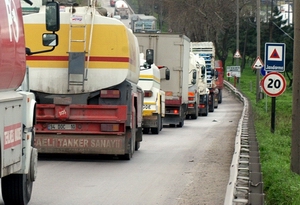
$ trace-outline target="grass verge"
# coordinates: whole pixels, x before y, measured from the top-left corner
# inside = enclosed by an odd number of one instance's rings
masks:
[[[256,75],[251,68],[246,68],[242,73],[238,83],[236,83],[236,87],[248,98],[253,108],[255,120],[255,126],[257,137],[259,143],[261,167],[263,175],[264,190],[265,196],[265,205],[300,205],[300,176],[292,172],[290,167],[291,161],[292,112],[292,88],[287,88],[284,93],[276,98],[275,115],[275,129],[273,134],[271,131],[271,97],[264,95],[264,98],[256,102]],[[232,79],[227,79],[230,83],[234,84]],[[261,75],[259,79],[263,79]]]

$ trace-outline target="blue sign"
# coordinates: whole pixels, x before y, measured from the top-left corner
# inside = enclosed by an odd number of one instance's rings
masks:
[[[260,74],[263,76],[265,76],[267,73],[264,68],[264,65],[260,70]]]
[[[285,70],[285,57],[286,53],[285,44],[283,43],[266,43],[265,46],[265,63],[264,67],[266,72],[273,72],[271,71],[278,72],[284,72]]]

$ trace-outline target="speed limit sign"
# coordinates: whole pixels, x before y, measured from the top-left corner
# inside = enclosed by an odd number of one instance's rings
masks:
[[[264,76],[264,77],[261,81],[261,85],[265,93],[271,97],[276,97],[280,95],[285,91],[286,87],[286,81],[283,75],[277,72],[271,72]]]

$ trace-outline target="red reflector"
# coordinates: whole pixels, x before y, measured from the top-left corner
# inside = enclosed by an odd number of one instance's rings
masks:
[[[120,96],[120,91],[118,90],[101,90],[100,97],[103,98],[119,98]]]
[[[144,91],[144,97],[152,97],[153,94],[152,91]]]
[[[194,99],[194,97],[188,97],[189,102],[190,101],[193,101]]]
[[[205,106],[206,105],[203,104],[199,105],[199,108],[205,108]]]
[[[119,124],[101,124],[101,131],[104,132],[118,132],[119,130]]]

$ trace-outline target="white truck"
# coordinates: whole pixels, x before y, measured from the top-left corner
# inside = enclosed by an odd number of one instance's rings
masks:
[[[199,56],[200,55],[195,55],[196,60],[201,72],[201,77],[199,80],[198,88],[200,99],[198,112],[198,116],[207,116],[209,112],[209,105],[208,101],[209,97],[209,89],[207,83],[206,65],[205,62],[204,58]]]
[[[160,31],[157,27],[157,21],[156,17],[142,14],[133,14],[132,16],[131,14],[131,19],[130,23],[132,31],[135,33],[159,33]]]
[[[201,71],[199,65],[199,64],[196,59],[196,56],[191,52],[190,51],[189,66],[189,82],[188,91],[188,105],[186,119],[189,119],[191,116],[191,119],[197,119],[198,115],[199,104],[200,98],[199,93],[199,89],[198,89],[200,85],[199,86],[201,75]]]
[[[34,148],[36,101],[34,93],[30,92],[28,87],[29,83],[27,77],[28,70],[26,66],[26,55],[51,51],[57,44],[57,36],[55,33],[59,28],[58,22],[52,19],[59,17],[59,5],[55,2],[49,2],[47,5],[47,13],[51,11],[51,15],[44,16],[43,21],[46,19],[46,27],[48,31],[52,31],[54,33],[40,33],[43,37],[43,45],[48,47],[50,41],[52,49],[46,50],[42,50],[35,52],[31,52],[29,48],[25,47],[24,27],[20,0],[1,0],[0,3],[0,59],[0,110],[1,114],[0,123],[0,142],[1,146],[0,150],[1,156],[0,171],[2,194],[3,201],[7,205],[27,204],[30,200],[33,186],[37,173],[37,160],[38,150]],[[34,35],[27,37],[36,40],[36,30]],[[45,21],[43,24],[43,28],[42,32],[45,31]],[[26,0],[27,4],[32,2]]]
[[[191,47],[191,52],[204,58],[206,67],[207,77],[207,83],[209,90],[208,100],[209,104],[209,112],[214,112],[214,108],[218,108],[218,97],[219,91],[216,84],[216,79],[217,73],[215,69],[215,47],[213,43],[214,42],[191,42],[190,49]]]
[[[157,65],[167,65],[169,69],[170,73],[170,77],[169,82],[165,80],[161,82],[161,89],[165,92],[166,98],[165,104],[166,106],[166,113],[163,119],[163,125],[168,125],[172,127],[183,127],[187,112],[188,96],[189,59],[190,39],[184,35],[178,34],[161,33],[157,34],[135,33],[138,40],[141,52],[145,52],[146,49],[154,49],[154,63]],[[164,72],[162,69],[160,73]]]
[[[115,2],[115,8],[114,15],[120,15],[121,19],[128,19],[129,17],[129,8],[126,2],[121,0],[119,0]]]
[[[140,59],[141,67],[139,81],[138,85],[143,89],[144,93],[143,117],[142,124],[143,134],[148,134],[151,129],[151,134],[159,134],[163,127],[162,120],[165,116],[165,92],[161,90],[161,77],[159,68],[153,63],[153,49],[147,49],[145,54],[147,55],[145,60],[144,53],[140,53]],[[164,79],[168,80],[169,78],[168,72],[167,75]]]

